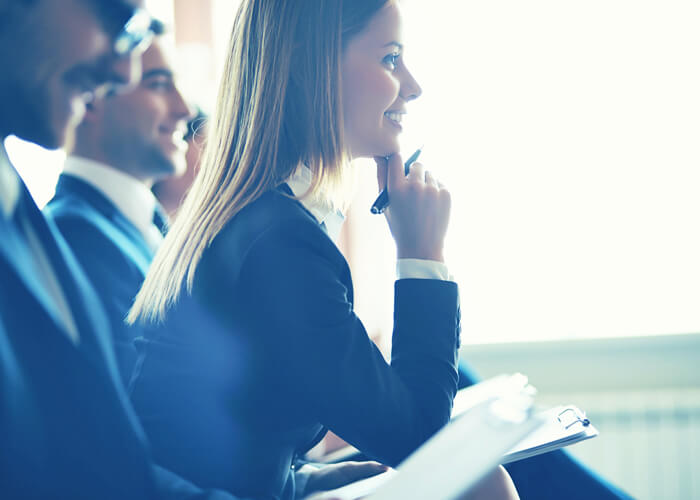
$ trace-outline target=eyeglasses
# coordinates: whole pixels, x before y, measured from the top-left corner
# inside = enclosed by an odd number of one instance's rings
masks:
[[[128,19],[115,39],[114,48],[115,53],[120,57],[128,55],[135,51],[143,51],[148,47],[155,36],[163,33],[164,27],[162,22],[153,18],[145,9],[139,8],[133,12],[132,16]]]

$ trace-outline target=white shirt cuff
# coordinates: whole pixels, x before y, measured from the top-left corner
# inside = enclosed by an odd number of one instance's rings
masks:
[[[430,279],[452,281],[453,279],[448,270],[447,266],[443,263],[438,261],[419,259],[407,259],[397,259],[397,279]]]

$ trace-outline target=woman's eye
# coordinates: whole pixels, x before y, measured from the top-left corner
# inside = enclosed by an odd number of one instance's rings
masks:
[[[396,69],[396,65],[401,54],[393,53],[384,57],[383,62],[388,68],[392,71]]]

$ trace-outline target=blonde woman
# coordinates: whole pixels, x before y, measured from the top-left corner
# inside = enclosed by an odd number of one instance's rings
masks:
[[[396,465],[448,421],[457,383],[459,312],[457,285],[448,280],[442,250],[450,209],[450,194],[417,162],[405,178],[398,143],[402,116],[422,91],[404,63],[400,9],[394,0],[244,0],[237,14],[212,128],[200,173],[153,264],[128,319],[152,323],[152,331],[140,346],[141,356],[131,382],[132,397],[160,462],[203,486],[221,488],[246,497],[294,498],[298,492],[291,471],[299,457],[329,428],[367,454],[389,465]],[[352,283],[347,263],[332,241],[353,158],[376,157],[380,187],[387,186],[391,203],[385,215],[397,247],[399,275],[395,286],[395,320],[391,363],[387,363],[368,337],[353,309]]]

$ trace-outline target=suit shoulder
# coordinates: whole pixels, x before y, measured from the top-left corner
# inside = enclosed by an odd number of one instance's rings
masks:
[[[43,210],[44,215],[57,227],[62,235],[70,242],[74,237],[91,238],[102,236],[107,237],[105,229],[107,222],[104,216],[87,202],[76,196],[63,196],[65,197],[55,198],[50,201]]]
[[[288,224],[292,224],[311,227],[314,227],[318,225],[315,219],[303,206],[299,201],[277,190],[272,190],[265,193],[258,199],[243,209],[233,220],[234,223],[261,229],[269,228],[278,225],[280,221],[284,221]]]
[[[323,234],[318,223],[310,213],[296,200],[282,193],[275,191],[269,191],[257,200],[246,207],[233,217],[216,237],[215,242],[224,247],[230,252],[232,247],[237,249],[236,254],[243,255],[257,242],[263,237],[270,237],[270,235],[295,234],[302,236],[312,235],[316,237]]]
[[[93,206],[80,196],[72,195],[56,196],[49,201],[42,211],[46,216],[55,221],[67,218],[73,218],[88,219],[87,215],[96,211]]]
[[[103,214],[86,201],[76,196],[68,196],[51,200],[43,210],[46,217],[54,224],[65,239],[71,244],[77,239],[84,241],[106,240],[111,242],[115,239],[113,223]]]
[[[137,229],[124,219],[115,214],[111,216],[104,213],[87,201],[76,195],[68,195],[55,198],[45,207],[44,212],[49,222],[54,225],[62,237],[84,267],[96,267],[115,266],[118,262],[122,271],[125,266],[139,277],[145,272],[150,260],[139,242],[141,237]]]
[[[251,252],[257,252],[265,248],[283,249],[291,245],[302,246],[312,252],[328,256],[332,258],[342,257],[334,243],[329,239],[313,216],[297,200],[277,191],[269,191],[238,213],[225,225],[203,257],[200,264],[204,269],[210,266],[220,269],[221,262],[225,262],[229,272],[237,275],[240,267]]]
[[[53,198],[43,210],[44,215],[49,219],[54,222],[66,239],[70,240],[74,235],[82,238],[95,237],[102,237],[112,240],[116,237],[117,230],[114,216],[117,212],[115,207],[111,215],[100,207],[95,206],[93,202],[77,194],[65,194]]]

